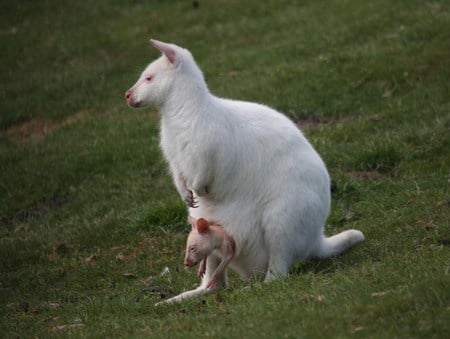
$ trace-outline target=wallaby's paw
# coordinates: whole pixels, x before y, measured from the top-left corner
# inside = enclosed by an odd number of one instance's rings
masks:
[[[215,278],[211,278],[206,287],[209,289],[214,289],[217,285],[217,279]]]
[[[188,207],[195,208],[199,207],[198,206],[198,203],[195,198],[192,191],[190,190],[189,190],[187,195],[185,196],[184,200]]]
[[[197,273],[198,278],[201,279],[202,279],[205,273],[205,269],[204,269],[201,267],[200,267]]]

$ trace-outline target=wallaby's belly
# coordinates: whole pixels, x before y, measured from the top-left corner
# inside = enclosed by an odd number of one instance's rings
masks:
[[[251,255],[241,255],[232,261],[230,264],[231,269],[237,273],[241,278],[245,280],[252,279],[259,279],[263,278],[266,274],[268,263],[268,257],[267,252],[258,252]]]

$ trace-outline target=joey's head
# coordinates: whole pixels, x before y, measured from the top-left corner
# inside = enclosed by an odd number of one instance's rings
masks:
[[[125,98],[129,107],[144,107],[151,106],[159,108],[163,106],[168,100],[183,100],[183,94],[188,95],[190,90],[206,88],[202,72],[196,64],[191,54],[188,50],[173,44],[166,43],[156,40],[150,39],[152,46],[162,52],[162,56],[150,63],[142,73],[137,81],[125,94]]]
[[[198,220],[192,217],[188,218],[192,226],[192,230],[188,236],[186,248],[186,252],[184,262],[185,267],[193,267],[199,263],[203,259],[210,255],[214,251],[216,247],[213,237],[209,222],[202,218],[198,219]]]

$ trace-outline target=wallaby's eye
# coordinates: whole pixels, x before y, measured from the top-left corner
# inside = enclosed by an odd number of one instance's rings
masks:
[[[197,250],[197,246],[193,245],[189,247],[189,250],[193,252],[196,252]]]
[[[151,75],[147,76],[146,75],[145,80],[148,82],[152,81],[153,77],[154,76],[149,76]]]

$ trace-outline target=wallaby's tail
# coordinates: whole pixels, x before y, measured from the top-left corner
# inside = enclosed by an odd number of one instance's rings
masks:
[[[319,258],[326,258],[338,255],[354,245],[364,240],[364,236],[362,232],[357,230],[351,229],[342,232],[338,234],[328,237],[323,236],[320,242],[315,256]]]

